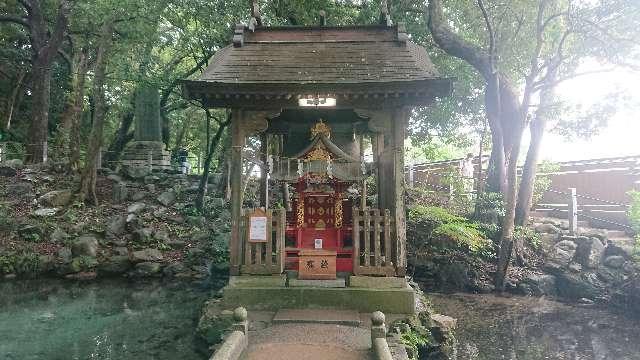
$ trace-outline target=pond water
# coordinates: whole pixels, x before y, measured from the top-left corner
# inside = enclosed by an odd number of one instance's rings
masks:
[[[640,320],[624,314],[615,314],[605,310],[589,307],[572,306],[540,298],[513,297],[507,298],[488,295],[450,294],[430,294],[435,311],[458,319],[458,328],[455,333],[458,343],[458,360],[483,359],[536,360],[540,359],[577,360],[640,360]]]
[[[57,280],[33,280],[0,282],[0,360],[69,359],[183,359],[188,360],[203,359],[203,355],[196,353],[194,333],[201,306],[211,291],[196,284],[148,282],[130,283],[124,280],[105,280],[85,283]]]

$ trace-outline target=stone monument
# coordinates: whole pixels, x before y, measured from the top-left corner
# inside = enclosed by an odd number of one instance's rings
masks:
[[[170,153],[165,150],[162,138],[160,111],[160,98],[158,90],[155,86],[149,85],[142,85],[137,89],[135,114],[134,121],[135,126],[134,133],[134,139],[124,150],[121,163],[124,168],[136,168],[145,167],[151,170],[170,169]]]

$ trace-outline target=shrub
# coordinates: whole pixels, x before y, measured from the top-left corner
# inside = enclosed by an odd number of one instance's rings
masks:
[[[476,201],[476,210],[474,216],[474,220],[487,224],[501,224],[502,219],[505,215],[505,207],[502,193],[492,192],[484,192]]]
[[[552,183],[550,175],[554,172],[560,170],[560,165],[551,161],[545,160],[538,165],[537,174],[534,183],[532,205],[536,204],[542,199],[544,195],[551,187],[551,183]]]
[[[425,245],[429,245],[437,247],[449,247],[450,244],[455,244],[456,248],[484,255],[488,255],[491,248],[491,243],[479,229],[478,224],[473,223],[462,217],[451,213],[444,208],[418,205],[409,210],[407,227],[408,233],[408,237],[413,246],[418,247]]]
[[[631,225],[636,233],[640,233],[640,191],[632,191],[628,193],[631,197],[631,202],[630,207],[627,214]]]

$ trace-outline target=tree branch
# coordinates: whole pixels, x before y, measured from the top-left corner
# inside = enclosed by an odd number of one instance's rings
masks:
[[[12,23],[24,26],[25,28],[29,28],[30,26],[26,19],[21,17],[8,15],[0,15],[0,22],[3,22]]]
[[[449,54],[459,58],[467,62],[475,68],[486,80],[491,80],[493,73],[491,66],[490,56],[482,49],[464,40],[451,29],[444,19],[441,0],[429,0],[428,5],[428,12],[429,16],[428,25],[435,42],[442,49]]]

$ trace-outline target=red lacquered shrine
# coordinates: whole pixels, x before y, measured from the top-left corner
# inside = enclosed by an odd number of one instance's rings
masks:
[[[281,274],[287,269],[297,270],[304,254],[335,253],[335,270],[356,275],[385,276],[404,276],[406,271],[406,246],[404,196],[404,144],[407,121],[412,108],[427,106],[439,97],[447,96],[451,90],[451,80],[440,77],[424,48],[411,41],[402,24],[393,24],[385,13],[380,24],[356,26],[263,26],[256,5],[249,24],[235,26],[232,44],[217,51],[205,72],[196,79],[183,81],[185,96],[212,108],[230,108],[232,141],[230,163],[232,230],[230,245],[230,271],[232,275]],[[260,142],[259,161],[261,168],[261,205],[265,212],[243,208],[242,176],[247,164],[246,141]],[[282,194],[275,198],[270,195],[270,189]],[[316,265],[312,259],[306,264],[324,266],[324,262]],[[367,189],[367,178],[374,186]]]

